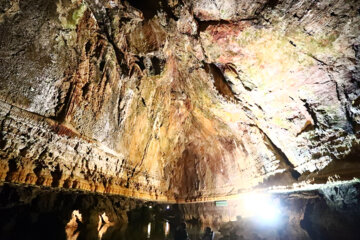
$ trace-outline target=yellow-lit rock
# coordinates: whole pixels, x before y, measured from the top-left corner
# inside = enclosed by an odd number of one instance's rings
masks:
[[[153,9],[137,9],[121,1],[32,1],[4,9],[0,15],[1,42],[0,53],[0,181],[5,181],[124,195],[138,198],[165,201],[205,201],[230,197],[250,188],[280,185],[288,186],[297,181],[324,178],[336,172],[346,179],[359,176],[354,159],[359,155],[359,84],[360,79],[359,60],[359,3],[355,1],[332,1],[328,5],[323,1],[309,5],[309,1],[290,2],[248,1],[214,1],[203,0],[184,3],[170,1],[158,11]],[[339,172],[335,171],[341,162],[347,162]],[[346,21],[331,14],[346,15]],[[298,9],[310,9],[304,13]]]

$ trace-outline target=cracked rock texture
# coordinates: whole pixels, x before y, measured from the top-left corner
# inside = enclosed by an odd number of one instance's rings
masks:
[[[258,216],[247,216],[244,213],[244,207],[241,203],[241,199],[236,199],[228,200],[226,206],[218,207],[214,202],[179,204],[178,207],[184,219],[190,222],[198,221],[207,226],[211,226],[212,229],[220,232],[216,239],[224,240],[237,239],[303,239],[358,239],[359,231],[358,226],[360,222],[359,188],[360,186],[359,181],[354,181],[341,184],[325,185],[316,190],[304,190],[300,192],[274,193],[272,196],[273,200],[273,204],[277,204],[280,209],[278,217],[268,222]]]
[[[245,0],[167,0],[146,2],[109,0],[0,0],[0,180],[5,181],[104,192],[149,199],[172,201],[208,200],[230,196],[247,189],[261,186],[288,185],[298,181],[320,182],[335,174],[343,180],[359,176],[360,132],[360,2],[356,0],[328,0],[318,1],[266,0],[253,2]]]

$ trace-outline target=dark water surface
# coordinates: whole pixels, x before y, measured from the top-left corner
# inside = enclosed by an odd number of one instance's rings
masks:
[[[98,231],[89,231],[88,229],[84,229],[77,232],[76,230],[67,238],[70,240],[91,239],[114,240],[170,240],[174,239],[174,234],[176,227],[175,225],[166,220],[162,221],[153,221],[146,224],[142,223],[136,224],[137,223],[109,226],[110,227],[105,226],[105,231],[100,237]],[[199,240],[203,234],[205,228],[198,224],[187,224],[187,230],[190,240]]]

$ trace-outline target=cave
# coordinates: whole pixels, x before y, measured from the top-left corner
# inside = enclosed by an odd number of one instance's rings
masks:
[[[360,0],[354,0],[114,0],[0,0],[0,240],[40,239],[167,240],[173,239],[214,240],[360,239]]]

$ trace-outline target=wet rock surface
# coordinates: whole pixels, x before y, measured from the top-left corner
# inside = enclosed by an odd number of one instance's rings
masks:
[[[359,88],[359,67],[360,5],[358,1],[262,1],[252,2],[240,0],[163,1],[140,4],[135,1],[44,1],[0,0],[0,177],[2,181],[87,190],[165,201],[199,201],[226,197],[257,186],[290,185],[297,181],[325,182],[329,176],[335,175],[344,180],[359,176]]]
[[[0,239],[124,239],[130,240],[141,239],[173,239],[177,228],[182,222],[186,222],[188,234],[192,240],[200,239],[204,232],[206,227],[210,227],[215,233],[215,239],[270,239],[358,239],[359,231],[358,226],[360,222],[359,182],[322,187],[320,191],[316,190],[284,193],[277,193],[272,196],[279,202],[280,210],[279,216],[271,221],[266,221],[257,217],[241,216],[241,204],[234,200],[228,200],[228,206],[216,206],[215,202],[183,204],[162,204],[144,201],[108,194],[102,194],[73,190],[67,190],[55,188],[8,184],[1,184],[0,189],[0,213],[2,217],[0,221]]]
[[[228,240],[231,239],[337,239],[358,239],[360,231],[358,227],[360,220],[359,189],[360,185],[357,181],[356,183],[352,183],[320,187],[320,190],[306,190],[295,192],[274,193],[273,197],[278,204],[280,210],[277,218],[264,218],[260,216],[246,216],[241,209],[243,206],[239,200],[227,200],[227,206],[217,206],[214,202],[179,205],[180,211],[185,219],[191,222],[200,222],[205,226],[210,226],[216,233],[216,239]]]
[[[4,184],[0,188],[1,214],[3,217],[1,221],[1,239],[73,239],[98,239],[102,227],[108,223],[125,225],[129,222],[141,219],[147,222],[151,220],[151,216],[149,213],[134,217],[134,211],[147,213],[143,209],[149,209],[144,201],[117,196],[98,194],[87,192],[72,190],[64,190],[42,187],[34,187],[19,185]],[[77,212],[76,220],[72,221],[73,216]]]

